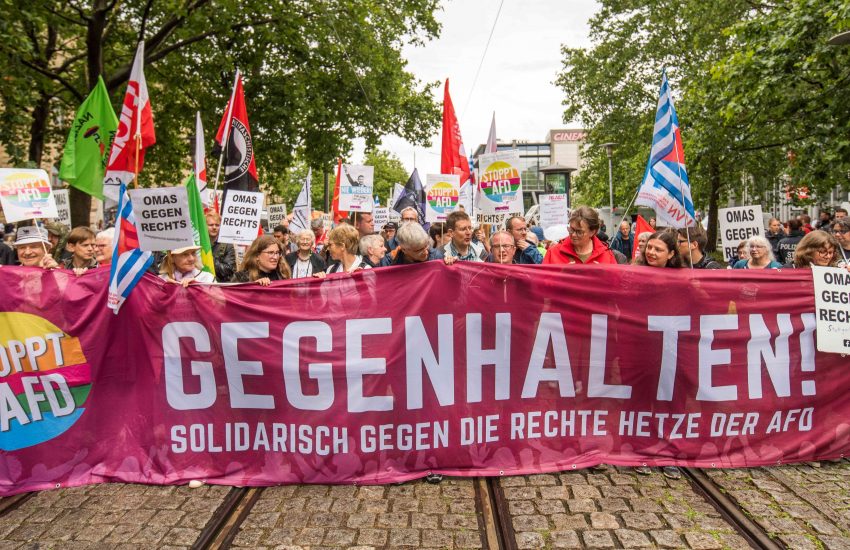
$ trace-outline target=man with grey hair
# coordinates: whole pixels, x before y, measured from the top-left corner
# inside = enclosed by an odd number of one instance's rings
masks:
[[[491,235],[490,239],[491,249],[491,253],[488,259],[489,262],[500,264],[516,264],[515,257],[516,246],[514,238],[512,234],[505,230],[501,230]]]
[[[324,227],[324,222],[322,218],[316,218],[311,221],[310,227],[314,235],[314,252],[319,253],[323,249],[327,242],[328,232]]]
[[[443,254],[431,246],[431,240],[427,232],[417,223],[408,223],[402,224],[396,235],[398,246],[393,255],[395,255],[390,265],[402,265],[443,259]]]
[[[401,219],[400,226],[405,224],[412,223],[418,224],[419,219],[417,210],[413,207],[405,207],[400,213]],[[398,245],[397,234],[387,240],[386,245],[388,252],[394,252]]]

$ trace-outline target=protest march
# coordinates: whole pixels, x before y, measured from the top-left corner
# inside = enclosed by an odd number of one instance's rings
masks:
[[[310,165],[288,205],[265,186],[257,158],[263,148],[251,127],[250,71],[235,70],[210,153],[200,110],[191,116],[191,154],[170,182],[148,176],[144,163],[157,153],[157,104],[169,96],[145,79],[145,40],[139,40],[117,114],[103,77],[79,103],[53,172],[32,166],[0,166],[0,450],[0,497],[107,483],[260,487],[296,484],[393,485],[424,478],[435,486],[453,478],[528,476],[616,468],[681,480],[683,468],[738,469],[840,461],[850,453],[850,216],[840,198],[819,199],[816,219],[802,211],[791,214],[754,194],[710,208],[693,190],[674,89],[665,66],[657,69],[654,124],[645,141],[643,179],[616,184],[630,199],[626,208],[616,208],[612,181],[608,206],[566,186],[533,193],[522,151],[497,139],[494,113],[487,142],[468,156],[447,79],[442,82],[442,142],[439,173],[410,172],[385,195],[377,188],[382,169],[341,153],[335,160],[326,204],[313,195],[315,173]],[[82,220],[70,206],[79,192],[92,197],[96,213]]]

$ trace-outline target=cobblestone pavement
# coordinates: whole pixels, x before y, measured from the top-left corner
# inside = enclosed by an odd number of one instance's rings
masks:
[[[837,463],[821,462],[817,468],[807,464],[768,468],[705,471],[715,483],[721,487],[769,534],[791,548],[803,550],[809,549],[850,550],[850,462],[842,461]]]
[[[97,548],[187,548],[194,543],[203,528],[230,489],[229,487],[207,486],[197,489],[185,487],[105,484],[40,492],[4,516],[0,522],[0,548],[72,548],[76,549]]]
[[[401,485],[377,486],[295,486],[267,488],[263,492],[233,542],[233,546],[255,548],[290,547],[316,549],[328,547],[391,548],[409,547],[420,548],[481,548],[483,544],[476,506],[473,479],[445,479],[439,486],[417,481]]]
[[[696,493],[685,479],[670,481],[657,470],[647,476],[637,474],[633,469],[609,467],[608,471],[594,472],[586,470],[556,474],[505,478],[500,481],[501,490],[507,503],[517,544],[521,548],[682,548],[705,549],[733,548],[737,550],[750,547],[703,497]]]

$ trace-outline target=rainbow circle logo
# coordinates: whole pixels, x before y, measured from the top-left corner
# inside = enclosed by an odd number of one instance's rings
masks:
[[[521,180],[519,172],[515,167],[503,161],[495,161],[486,167],[486,169],[481,173],[480,182],[480,187],[485,196],[494,203],[507,203],[515,199],[521,184]]]
[[[44,209],[48,206],[51,189],[49,180],[45,179],[34,174],[35,170],[14,172],[5,176],[4,183],[0,192],[5,200],[15,207],[30,209]]]
[[[0,450],[12,451],[40,444],[64,433],[80,418],[91,389],[91,369],[83,353],[79,340],[39,316],[14,312],[0,312]]]
[[[440,181],[432,185],[427,192],[426,200],[430,208],[441,215],[447,214],[457,209],[459,198],[459,190],[454,186],[448,182]]]

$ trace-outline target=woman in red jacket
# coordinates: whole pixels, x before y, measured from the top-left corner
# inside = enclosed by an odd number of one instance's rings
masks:
[[[586,206],[582,206],[572,211],[569,220],[569,237],[558,244],[549,248],[542,264],[567,264],[578,263],[589,264],[593,263],[602,264],[617,264],[616,260],[609,247],[596,236],[600,227],[599,216],[595,210]]]

